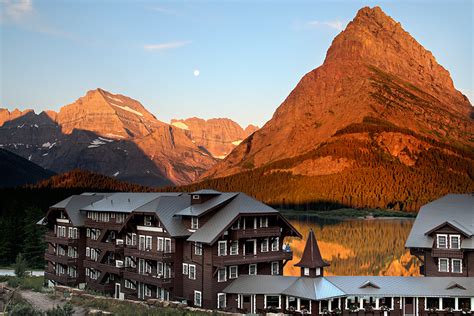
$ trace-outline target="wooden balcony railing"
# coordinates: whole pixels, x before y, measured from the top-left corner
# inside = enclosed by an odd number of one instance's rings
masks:
[[[109,293],[114,291],[114,284],[102,284],[97,281],[99,280],[95,280],[88,278],[87,279],[87,288],[92,290],[100,292],[104,292]]]
[[[146,251],[137,249],[136,246],[129,247],[128,245],[124,247],[124,255],[127,256],[133,256],[133,257],[146,259],[159,261],[162,262],[170,262],[174,260],[174,252],[166,252]]]
[[[115,252],[119,252],[123,250],[124,246],[123,244],[118,244],[114,241],[106,242],[107,241],[102,242],[98,240],[87,239],[86,243],[88,247]]]
[[[431,252],[432,257],[436,257],[453,258],[457,258],[462,259],[463,257],[463,251],[459,249],[449,249],[433,248]]]
[[[58,244],[72,246],[77,246],[79,242],[79,239],[75,239],[64,237],[59,237],[54,234],[55,233],[51,231],[51,232],[46,233],[45,237],[45,241],[49,243],[53,243]]]
[[[103,229],[108,230],[113,230],[118,231],[122,228],[123,224],[124,223],[117,223],[114,221],[105,222],[97,221],[96,221],[89,218],[85,219],[84,224],[86,227]]]
[[[124,278],[148,284],[153,285],[160,287],[168,287],[172,285],[174,278],[174,274],[171,274],[171,276],[165,277],[161,276],[159,277],[155,274],[146,274],[146,275],[131,271],[127,269],[123,271],[123,278]]]
[[[115,262],[114,264],[110,263],[111,264],[105,263],[100,263],[95,261],[89,260],[84,260],[84,264],[83,262],[85,268],[92,268],[96,270],[100,271],[104,273],[110,273],[118,275],[121,275],[122,273],[123,268],[115,266]]]
[[[78,260],[78,258],[74,258],[67,256],[60,256],[56,254],[49,253],[45,253],[44,259],[47,261],[59,263],[66,265],[72,265],[77,264]]]
[[[251,254],[243,255],[242,254],[238,255],[233,255],[221,256],[213,255],[213,265],[219,267],[233,265],[248,264],[252,263],[267,262],[283,260],[291,260],[293,256],[293,252],[282,252],[284,251],[273,252],[268,252],[262,253],[258,253],[255,255]]]
[[[267,237],[276,236],[274,237],[280,236],[281,232],[281,231],[280,227],[265,227],[267,228],[247,229],[243,229],[229,230],[231,239],[234,240],[246,238],[250,238]]]
[[[77,278],[70,277],[69,275],[65,274],[58,275],[53,272],[47,271],[46,271],[44,277],[45,275],[45,279],[51,280],[59,283],[63,285],[73,286],[74,285],[77,283]]]

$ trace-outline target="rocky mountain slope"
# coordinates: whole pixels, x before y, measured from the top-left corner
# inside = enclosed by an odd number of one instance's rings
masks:
[[[76,168],[92,171],[130,182],[153,186],[190,183],[195,180],[201,173],[209,168],[215,163],[215,159],[192,142],[183,130],[159,121],[137,101],[125,96],[111,93],[101,89],[91,91],[73,103],[62,107],[58,113],[51,111],[36,114],[32,111],[21,112],[16,110],[11,113],[5,110],[0,111],[0,146],[9,150],[43,167],[59,173],[66,172]]]
[[[334,39],[323,64],[305,75],[267,123],[238,146],[222,161],[204,174],[203,179],[216,179],[207,181],[205,185],[224,186],[231,189],[240,188],[271,203],[308,204],[318,201],[355,206],[401,207],[412,208],[443,193],[474,190],[474,132],[473,109],[468,99],[454,87],[448,71],[437,63],[433,55],[422,46],[394,20],[377,7],[371,8],[366,7],[359,11],[353,21]],[[223,179],[217,178],[234,175]]]
[[[214,157],[220,159],[224,158],[238,145],[246,138],[257,130],[258,130],[258,127],[253,125],[248,125],[244,130],[238,123],[226,118],[218,118],[206,120],[194,117],[182,120],[174,119],[171,121],[171,125],[183,129],[192,142],[209,152]]]
[[[37,183],[38,181],[46,179],[54,175],[54,173],[39,166],[13,153],[3,149],[0,149],[0,187],[13,187]]]

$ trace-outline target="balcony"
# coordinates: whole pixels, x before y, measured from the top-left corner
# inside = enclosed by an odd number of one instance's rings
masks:
[[[110,264],[104,263],[100,263],[95,261],[89,260],[84,260],[84,267],[87,268],[92,268],[96,270],[98,270],[105,273],[109,273],[117,275],[121,275],[122,271],[122,267],[118,267],[115,265],[116,264],[111,262]]]
[[[114,284],[101,284],[96,280],[95,280],[88,278],[87,281],[87,288],[95,291],[102,292],[114,292]]]
[[[255,255],[251,254],[243,255],[233,255],[221,256],[213,255],[213,265],[219,267],[233,265],[249,264],[252,263],[267,262],[283,260],[291,260],[293,256],[293,252],[285,252],[280,251],[276,252],[271,252],[259,253]]]
[[[46,233],[45,237],[45,241],[49,243],[59,244],[64,245],[73,246],[77,246],[79,242],[79,239],[75,239],[64,237],[59,237],[54,234],[55,233],[51,231],[51,232]]]
[[[117,244],[117,243],[113,241],[107,242],[102,242],[98,240],[87,239],[87,246],[93,248],[104,250],[106,251],[117,252],[123,249],[123,244]]]
[[[132,256],[137,258],[141,258],[145,259],[158,261],[163,262],[172,262],[174,259],[174,253],[172,252],[164,252],[148,251],[140,250],[135,247],[126,246],[124,249],[124,255],[127,256]]]
[[[123,278],[124,278],[148,284],[153,285],[160,287],[168,287],[173,284],[174,275],[172,274],[168,277],[159,277],[155,274],[140,274],[136,272],[128,270],[124,270],[123,273]]]
[[[280,236],[281,232],[281,231],[280,227],[264,227],[266,228],[248,229],[243,229],[229,230],[231,240],[235,240],[239,239],[250,238],[267,237],[276,236],[274,237]]]
[[[437,248],[433,248],[431,252],[431,256],[437,258],[437,257],[450,258],[457,258],[462,259],[463,257],[463,251],[459,249],[449,249]]]
[[[72,286],[73,286],[77,283],[77,279],[69,276],[70,275],[65,274],[57,275],[55,273],[49,272],[46,271],[44,276],[45,278],[46,279],[54,281],[63,285]]]
[[[78,260],[78,258],[74,258],[67,256],[60,256],[56,254],[50,253],[45,253],[44,259],[47,261],[59,263],[66,265],[72,265],[77,264]]]
[[[122,228],[123,224],[124,223],[117,223],[114,221],[105,222],[97,221],[87,218],[84,223],[86,227],[103,229],[108,230],[113,230],[118,231]]]

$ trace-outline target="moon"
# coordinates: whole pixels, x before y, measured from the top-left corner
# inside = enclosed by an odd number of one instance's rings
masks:
[[[196,71],[195,69],[193,73],[195,77],[198,77],[200,74],[200,72],[197,68]]]

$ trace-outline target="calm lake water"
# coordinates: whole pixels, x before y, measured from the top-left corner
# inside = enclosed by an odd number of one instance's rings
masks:
[[[417,259],[411,256],[404,246],[406,240],[413,224],[413,219],[383,219],[365,220],[361,219],[341,220],[331,220],[309,215],[291,215],[285,217],[303,234],[303,239],[291,238],[287,239],[291,246],[294,255],[292,261],[288,262],[284,269],[284,275],[300,275],[299,268],[292,266],[300,260],[309,231],[311,227],[315,233],[323,258],[332,265],[325,270],[326,275],[385,275],[402,276],[419,275],[419,263]]]

